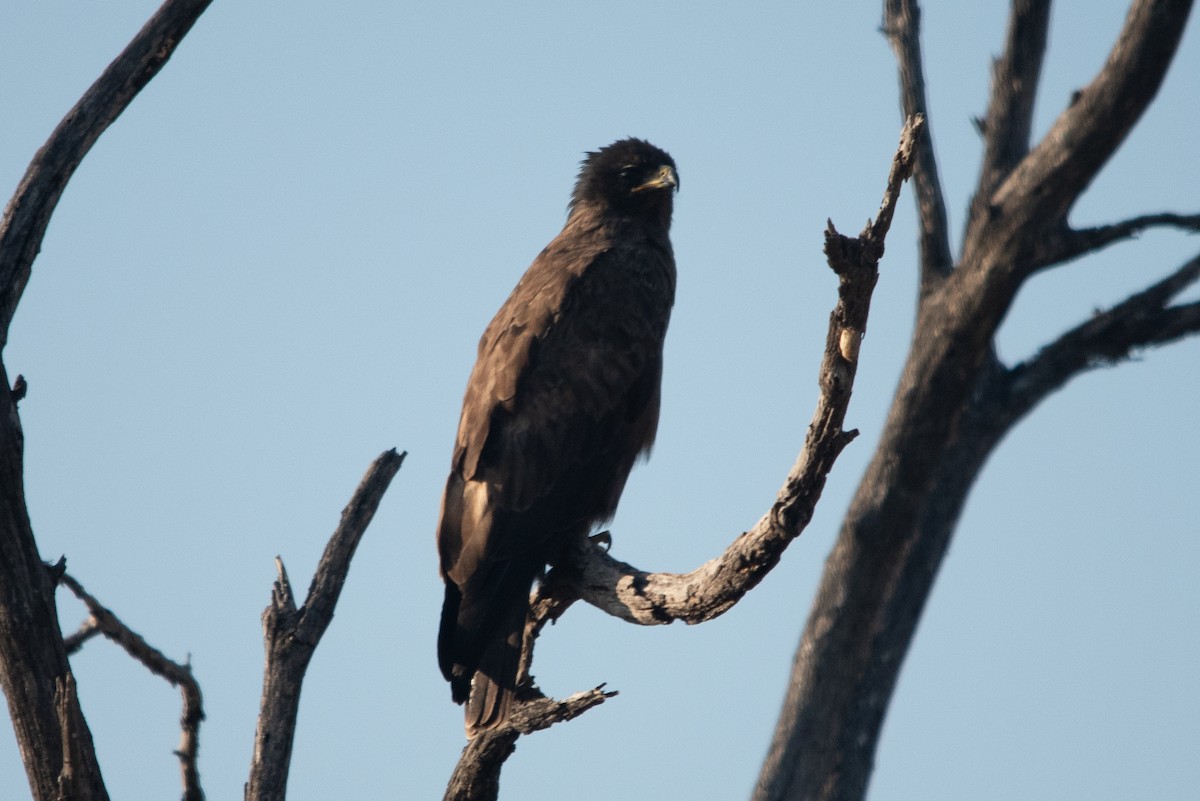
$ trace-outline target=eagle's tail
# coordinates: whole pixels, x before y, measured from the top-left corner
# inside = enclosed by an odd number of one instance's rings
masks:
[[[471,685],[465,711],[465,725],[467,736],[472,738],[480,731],[495,728],[508,720],[516,687],[523,642],[524,629],[528,610],[527,594],[525,600],[510,607],[502,625],[483,652]]]
[[[489,592],[469,587],[465,595],[453,581],[447,581],[438,642],[439,661],[443,673],[451,685],[452,696],[455,703],[466,703],[466,730],[469,738],[480,731],[498,727],[507,720],[516,687],[522,649],[530,586],[536,573],[535,569],[525,569],[524,560],[506,560],[493,565],[498,568],[489,577]]]

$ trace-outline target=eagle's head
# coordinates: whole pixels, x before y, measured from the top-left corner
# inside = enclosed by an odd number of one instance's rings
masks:
[[[572,214],[584,207],[594,208],[605,214],[614,214],[660,222],[669,227],[674,193],[679,189],[679,179],[674,160],[668,153],[644,140],[629,137],[587,154],[582,164],[570,206]]]

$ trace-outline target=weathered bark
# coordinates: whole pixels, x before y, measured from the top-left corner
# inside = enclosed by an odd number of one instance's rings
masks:
[[[544,696],[535,689],[526,688],[507,725],[501,729],[485,731],[472,738],[464,748],[444,794],[444,801],[494,801],[498,796],[500,775],[503,764],[515,750],[518,737],[548,728],[554,724],[570,720],[618,693],[604,690],[601,686],[558,701]]]
[[[54,594],[55,579],[43,565],[34,540],[23,491],[23,436],[16,404],[23,392],[10,391],[6,372],[0,364],[0,679],[33,796],[36,801],[107,798],[88,727],[81,713],[56,614]],[[211,0],[168,0],[66,116],[34,158],[0,220],[0,350],[7,341],[8,330],[52,214],[69,178],[95,141],[162,66]]]
[[[251,768],[244,794],[246,801],[282,801],[285,797],[302,684],[306,670],[320,640],[331,621],[355,551],[392,479],[399,470],[405,455],[390,449],[375,459],[343,512],[340,522],[327,544],[302,606],[298,607],[281,558],[276,560],[278,576],[273,588],[271,602],[263,613],[263,623],[266,657],[262,695]]]
[[[17,410],[4,372],[0,364],[0,402],[7,412],[0,421],[0,678],[33,798],[39,801],[64,798],[107,799],[89,730],[84,720],[58,626],[54,589],[55,580],[37,552],[23,495],[23,441]]]
[[[988,115],[982,123],[985,156],[961,254],[952,272],[941,270],[945,226],[931,150],[921,151],[916,180],[929,188],[917,206],[922,222],[922,285],[913,343],[880,443],[848,511],[796,654],[786,699],[754,796],[757,801],[861,799],[865,794],[882,721],[904,657],[971,485],[990,453],[1010,428],[1040,400],[1083,369],[1127,357],[1131,348],[1168,341],[1200,330],[1197,305],[1167,308],[1170,300],[1199,276],[1193,261],[1166,280],[1077,328],[1024,365],[1008,368],[995,357],[994,335],[1022,282],[1035,271],[1129,235],[1139,225],[1195,225],[1194,217],[1179,214],[1142,217],[1101,232],[1071,232],[1066,220],[1070,208],[1121,142],[1153,98],[1174,55],[1192,4],[1189,0],[1137,0],[1105,65],[1035,147],[1029,148],[1030,118],[1049,16],[1047,0],[1015,0],[1004,53],[997,64]],[[922,97],[916,1],[887,0],[885,28],[900,61],[904,110]]]

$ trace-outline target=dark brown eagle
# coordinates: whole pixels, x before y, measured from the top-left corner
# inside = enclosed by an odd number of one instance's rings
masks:
[[[466,392],[437,533],[441,572],[446,586],[438,643],[439,663],[456,703],[466,703],[467,735],[502,724],[508,716],[516,683],[531,586],[563,546],[612,516],[634,461],[652,446],[659,416],[663,342],[674,297],[676,273],[669,233],[674,193],[679,183],[674,161],[664,150],[632,137],[586,155],[574,190],[565,227],[533,262],[483,334]]]

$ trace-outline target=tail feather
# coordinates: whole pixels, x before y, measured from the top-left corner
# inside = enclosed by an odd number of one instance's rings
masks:
[[[537,565],[520,560],[506,560],[492,564],[494,569],[473,578],[486,580],[462,589],[452,580],[447,579],[438,642],[439,668],[450,684],[453,701],[466,704],[465,714],[467,735],[472,737],[476,732],[501,726],[507,719],[512,706],[521,657],[530,586],[536,574]]]
[[[478,637],[465,637],[459,626],[459,619],[462,602],[462,595],[455,582],[447,580],[438,637],[437,648],[439,667],[445,679],[451,684],[452,700],[457,704],[464,704],[469,697],[474,667],[480,657],[479,648],[473,645]]]
[[[470,691],[465,710],[465,725],[467,736],[472,737],[480,731],[497,727],[508,720],[515,692],[523,643],[524,628],[528,602],[511,607],[502,628],[484,651],[470,687]]]

